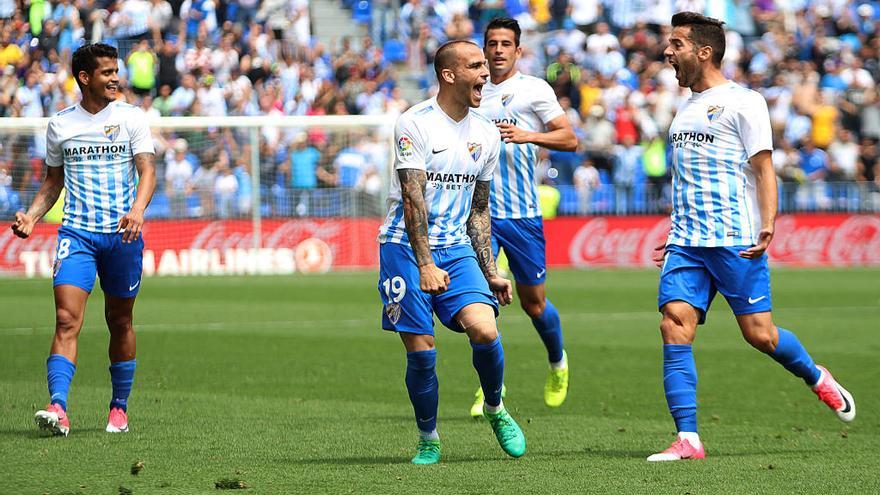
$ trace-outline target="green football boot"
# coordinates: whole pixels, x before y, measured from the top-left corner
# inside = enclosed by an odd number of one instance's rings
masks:
[[[502,449],[509,455],[515,458],[520,457],[525,454],[526,448],[526,440],[524,435],[519,426],[506,410],[507,409],[503,409],[495,414],[487,412],[483,413],[489,422]]]
[[[421,465],[435,464],[440,462],[441,452],[440,439],[436,440],[420,439],[417,448],[417,455],[411,459],[412,464]]]

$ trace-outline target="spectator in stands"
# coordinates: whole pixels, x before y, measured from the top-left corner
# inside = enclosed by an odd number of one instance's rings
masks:
[[[592,160],[586,158],[578,167],[575,171],[573,179],[574,185],[578,198],[578,214],[583,215],[587,215],[591,213],[592,209],[592,200],[593,192],[600,187],[600,178],[598,170],[596,169]]]
[[[181,116],[189,114],[192,106],[196,98],[196,84],[195,77],[191,74],[183,74],[180,86],[175,89],[170,96],[170,101],[171,115],[176,116]]]
[[[108,23],[114,38],[119,39],[141,39],[153,36],[150,30],[151,6],[146,0],[117,0],[109,19]]]
[[[877,140],[866,137],[861,140],[861,150],[858,160],[858,179],[868,184],[870,189],[875,192],[880,191],[880,169],[878,169],[880,161],[880,156],[878,153]]]
[[[828,157],[826,152],[816,146],[812,139],[807,138],[803,142],[801,152],[801,168],[807,182],[799,189],[798,206],[804,209],[827,209],[829,202],[826,191],[825,183],[829,170]]]
[[[180,8],[180,18],[183,22],[181,28],[183,32],[181,37],[189,41],[195,40],[198,36],[201,28],[208,34],[214,34],[217,29],[216,6],[213,0],[184,0]]]
[[[608,170],[612,169],[612,158],[613,147],[617,140],[616,131],[614,125],[605,118],[606,112],[602,105],[596,104],[591,107],[589,114],[584,123],[584,129],[586,129],[581,140],[579,148],[585,152],[588,158],[592,160],[594,164],[597,168]]]
[[[198,216],[211,218],[214,214],[214,191],[215,181],[225,153],[214,149],[209,149],[201,159],[200,164],[190,178],[187,189],[187,194],[195,193],[199,200],[199,209]]]
[[[138,44],[135,50],[130,53],[127,60],[127,64],[129,76],[129,80],[132,90],[139,96],[152,95],[156,84],[156,76],[158,60],[151,49],[147,39],[142,39]]]
[[[171,4],[166,0],[151,0],[150,9],[149,20],[148,24],[152,34],[153,40],[158,43],[169,33],[173,16],[173,10]]]
[[[190,182],[194,172],[195,166],[187,156],[188,144],[186,140],[178,138],[174,143],[173,147],[166,156],[164,177],[166,194],[169,202],[170,215],[174,218],[179,218],[187,216],[186,199]]]
[[[321,153],[313,144],[309,142],[307,133],[299,132],[291,143],[289,164],[290,172],[290,185],[292,189],[294,208],[298,215],[305,216],[310,214],[310,207],[312,190],[318,187],[317,168],[321,158]]]
[[[865,100],[859,112],[859,118],[860,126],[859,133],[861,136],[870,138],[874,140],[880,140],[880,88],[876,88],[872,91],[867,91],[865,95]]]
[[[617,214],[622,215],[630,212],[633,206],[634,194],[634,189],[637,184],[642,182],[643,167],[642,163],[643,147],[636,143],[636,137],[630,134],[624,134],[620,144],[614,147],[614,159],[613,180],[616,190],[615,210]]]
[[[852,181],[856,179],[859,150],[859,146],[856,142],[851,132],[848,129],[842,128],[838,130],[837,139],[828,146],[828,153],[830,160],[830,166],[829,181]]]
[[[832,98],[828,93],[823,92],[820,99],[820,103],[816,107],[812,115],[812,142],[820,148],[825,149],[829,146],[834,138],[836,131],[836,123],[838,116],[838,112],[835,106],[831,104]]]
[[[219,154],[218,161],[215,166],[216,176],[213,186],[213,192],[216,203],[216,208],[217,216],[221,218],[229,218],[235,214],[237,206],[236,200],[239,185],[237,179],[229,165],[229,159],[225,152]]]

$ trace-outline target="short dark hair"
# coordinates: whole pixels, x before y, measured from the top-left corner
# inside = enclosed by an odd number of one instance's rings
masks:
[[[118,59],[118,50],[114,47],[103,43],[85,44],[73,53],[71,63],[73,75],[78,85],[81,85],[78,74],[83,71],[91,75],[99,67],[97,59],[102,57]]]
[[[507,29],[514,32],[515,44],[517,47],[520,45],[521,29],[517,20],[509,17],[494,17],[487,25],[484,34],[484,39],[488,37],[488,31],[495,29]]]
[[[674,14],[671,21],[672,27],[686,26],[690,28],[690,40],[700,47],[707,46],[711,47],[713,51],[712,61],[715,66],[720,67],[722,61],[725,53],[726,47],[725,33],[723,27],[725,22],[693,12],[681,12]]]
[[[434,60],[434,69],[438,80],[441,80],[441,70],[450,68],[456,60],[456,53],[453,49],[454,46],[459,44],[466,43],[477,46],[475,43],[469,40],[453,40],[445,43],[440,46],[435,53]]]

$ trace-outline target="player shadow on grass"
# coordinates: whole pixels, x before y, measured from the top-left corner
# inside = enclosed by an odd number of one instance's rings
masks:
[[[56,437],[34,428],[35,427],[29,425],[28,427],[0,429],[0,439],[7,438],[23,438],[21,437],[36,439],[52,439]],[[97,427],[93,428],[81,428],[77,427],[76,432],[77,436],[83,433],[90,433],[105,432],[104,428]]]
[[[403,454],[399,456],[364,456],[344,457],[301,459],[287,461],[292,464],[305,465],[382,465],[395,464],[410,465],[410,458]],[[490,455],[475,457],[444,457],[441,462],[445,464],[483,463],[494,461],[501,461],[510,462],[514,461],[502,454],[500,455]]]

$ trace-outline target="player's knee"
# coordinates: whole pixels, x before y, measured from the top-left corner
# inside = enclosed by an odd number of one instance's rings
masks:
[[[76,336],[80,330],[81,322],[81,315],[78,315],[65,308],[56,308],[56,333],[65,336]]]
[[[767,353],[771,353],[775,351],[776,341],[777,340],[772,328],[767,328],[762,327],[743,333],[743,336],[748,343],[758,350]]]
[[[494,320],[489,320],[487,321],[481,321],[473,322],[470,326],[465,328],[465,330],[471,342],[478,344],[488,344],[494,342],[498,337],[498,332]]]
[[[542,316],[546,307],[546,301],[542,299],[533,301],[521,299],[520,304],[522,308],[530,318],[538,318]]]
[[[665,311],[660,324],[660,328],[664,343],[669,344],[688,344],[692,343],[694,330],[696,322],[692,322],[686,316],[674,311]]]
[[[131,331],[132,327],[132,315],[126,313],[106,312],[105,315],[105,319],[109,330],[113,333],[122,333]]]

